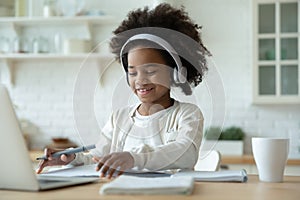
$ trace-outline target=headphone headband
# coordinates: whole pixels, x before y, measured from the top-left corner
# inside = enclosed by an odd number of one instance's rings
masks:
[[[174,81],[177,83],[185,83],[186,81],[186,70],[182,65],[180,58],[175,50],[167,41],[160,37],[152,34],[138,34],[131,37],[125,42],[120,51],[120,58],[122,66],[126,69],[126,66],[124,66],[123,55],[125,52],[124,51],[127,45],[131,42],[137,40],[147,40],[157,44],[160,46],[169,53],[172,57],[176,64],[176,70],[174,70]]]

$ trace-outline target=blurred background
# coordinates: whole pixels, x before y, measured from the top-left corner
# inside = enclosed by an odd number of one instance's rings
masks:
[[[0,0],[0,82],[8,87],[23,131],[31,150],[40,150],[49,145],[79,145],[96,141],[98,131],[103,127],[113,109],[123,100],[116,98],[119,91],[128,89],[120,63],[115,62],[108,48],[108,42],[112,32],[126,16],[130,10],[147,6],[151,8],[164,1],[177,7],[184,6],[195,23],[202,26],[201,35],[204,43],[213,55],[213,65],[222,79],[216,81],[216,88],[224,88],[225,96],[218,97],[218,93],[210,90],[205,81],[194,89],[194,95],[186,100],[197,104],[203,112],[206,132],[218,129],[229,133],[242,132],[243,136],[238,138],[241,143],[230,152],[231,145],[222,150],[224,155],[248,156],[252,154],[251,145],[251,138],[256,136],[273,137],[290,137],[290,148],[289,159],[300,160],[300,112],[299,27],[299,2],[295,0],[196,0],[129,0],[125,1],[119,0],[66,0],[62,1],[50,0]],[[89,109],[83,105],[89,105],[91,99],[87,97],[86,103],[78,107],[82,115],[80,119],[87,122],[80,127],[76,126],[74,112],[74,88],[82,86],[77,84],[80,78],[86,81],[86,88],[78,89],[76,95],[85,98],[89,85],[94,90],[93,107]],[[212,110],[223,104],[225,112]],[[135,101],[133,96],[124,100],[126,104]],[[300,173],[296,164],[291,173]],[[94,114],[99,129],[93,127]],[[91,79],[97,82],[88,82],[90,75],[94,75]],[[86,75],[82,69],[89,69]]]

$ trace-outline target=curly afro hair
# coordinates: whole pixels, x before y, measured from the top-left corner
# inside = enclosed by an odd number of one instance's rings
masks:
[[[120,61],[120,52],[122,47],[130,37],[136,34],[143,33],[148,33],[156,35],[162,38],[172,45],[172,46],[178,53],[181,60],[182,64],[186,69],[187,73],[187,83],[179,83],[174,85],[181,87],[183,91],[186,95],[193,94],[189,85],[196,86],[203,81],[204,72],[208,70],[206,56],[210,56],[211,54],[203,44],[200,35],[200,31],[201,27],[192,22],[184,8],[177,9],[166,3],[163,3],[150,10],[147,6],[142,9],[137,9],[129,12],[127,16],[113,32],[114,35],[110,42],[110,47],[111,51],[115,56],[118,61]],[[175,63],[166,53],[161,55],[166,59],[167,63]],[[181,39],[183,38],[177,34],[183,35],[193,42],[193,46],[188,44],[186,39]],[[172,32],[165,34],[161,34],[161,31],[158,31],[158,27],[164,30],[171,30]],[[182,52],[187,56],[182,56]]]

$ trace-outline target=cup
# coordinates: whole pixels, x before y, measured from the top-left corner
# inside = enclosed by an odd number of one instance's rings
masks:
[[[289,150],[289,139],[285,138],[252,138],[252,147],[254,159],[257,167],[259,176],[259,180],[265,182],[283,182],[284,171],[288,156]]]

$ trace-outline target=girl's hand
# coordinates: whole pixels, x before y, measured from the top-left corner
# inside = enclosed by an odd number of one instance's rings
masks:
[[[44,167],[51,166],[60,165],[64,165],[68,164],[75,159],[75,154],[67,155],[61,155],[60,157],[56,158],[52,157],[52,154],[56,152],[61,151],[60,149],[56,149],[46,148],[44,151],[44,155],[49,159],[43,160],[41,160],[38,167],[36,171],[37,174],[40,174],[44,168]]]
[[[118,174],[116,175],[121,175],[125,170],[133,168],[134,164],[134,160],[130,153],[128,152],[114,152],[116,153],[112,153],[100,158],[93,158],[95,159],[93,160],[98,162],[96,169],[96,171],[100,171],[100,177],[104,177],[105,176],[110,179],[117,170]]]

